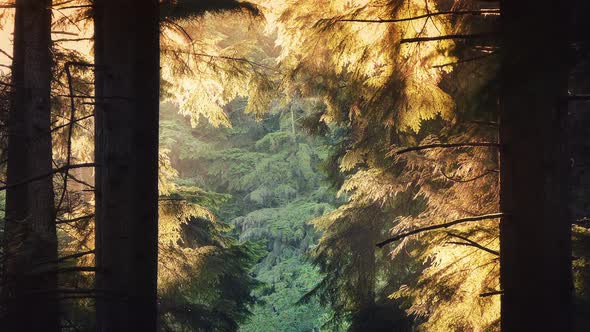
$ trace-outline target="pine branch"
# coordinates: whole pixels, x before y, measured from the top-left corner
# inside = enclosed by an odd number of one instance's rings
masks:
[[[68,127],[73,123],[70,122],[53,128],[52,127],[51,131],[54,132],[63,128]],[[77,123],[87,119],[91,118],[95,116],[94,112],[93,114],[88,115],[74,120],[74,123]]]
[[[485,298],[483,297],[488,297],[497,295],[501,295],[504,294],[504,291],[493,291],[491,292],[483,293],[479,295],[480,297]]]
[[[474,57],[460,60],[455,62],[451,62],[439,65],[432,66],[431,68],[441,68],[449,66],[453,66],[461,64],[475,61],[487,58],[496,54],[498,54],[498,52],[493,52],[479,56]]]
[[[87,220],[92,218],[96,215],[92,214],[90,215],[84,216],[72,219],[66,220],[57,220],[56,224],[63,224],[74,223],[80,221]]]
[[[436,41],[444,40],[461,39],[471,39],[484,38],[490,36],[490,34],[453,34],[449,35],[446,35],[430,37],[424,37],[406,38],[400,40],[400,44],[411,43],[423,42]]]
[[[66,158],[66,165],[70,165],[71,161],[72,151],[72,147],[73,129],[76,117],[75,99],[70,97],[70,119],[68,129],[67,149]],[[65,63],[65,68],[67,79],[68,87],[70,95],[74,95],[73,86],[73,80],[70,68],[73,64],[70,62]],[[67,192],[68,178],[69,172],[67,169],[64,174],[63,181],[63,188],[57,208],[60,208],[64,200],[65,196]]]
[[[480,249],[496,256],[499,256],[500,254],[498,251],[491,249],[481,245],[478,243],[468,238],[455,233],[447,232],[447,235],[451,237],[455,237],[460,239],[464,241],[466,241],[466,243],[460,242],[451,242],[449,243],[461,245],[466,245],[474,247]]]
[[[440,171],[443,176],[450,181],[456,182],[459,183],[467,183],[475,181],[484,177],[490,174],[495,173],[490,170],[488,170],[484,173],[482,174],[469,179],[460,179],[449,176],[441,169]]]
[[[99,165],[95,163],[83,163],[85,164],[69,165],[55,169],[53,171],[43,174],[32,177],[14,184],[11,184],[0,187],[0,191],[2,191],[13,188],[30,183],[35,181],[40,180],[46,177],[61,173],[67,170],[82,168],[99,167]]]
[[[479,216],[464,218],[451,221],[446,223],[425,227],[402,233],[384,241],[380,242],[375,245],[380,248],[381,248],[389,244],[413,235],[419,234],[421,233],[439,229],[446,228],[459,224],[470,222],[501,218],[507,215],[503,213],[494,213],[496,214],[491,214]]]
[[[38,265],[52,264],[57,264],[68,260],[80,258],[88,255],[95,254],[95,250],[90,250],[88,251],[82,252],[74,254],[61,257],[55,260],[43,262],[39,263]]]
[[[416,151],[420,151],[437,148],[448,148],[471,147],[501,147],[501,144],[497,143],[487,142],[475,142],[471,143],[438,143],[406,148],[396,151],[393,153],[398,155],[410,152]]]
[[[448,11],[434,12],[416,16],[412,17],[403,18],[397,19],[322,19],[318,22],[348,22],[371,23],[392,23],[403,22],[422,19],[427,18],[444,15],[476,15],[497,14],[501,13],[499,9],[484,9],[480,10],[475,10],[453,11]]]

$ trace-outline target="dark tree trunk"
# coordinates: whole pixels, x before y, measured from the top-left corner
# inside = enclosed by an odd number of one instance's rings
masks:
[[[513,1],[505,0],[502,5],[502,37],[503,67],[501,73],[501,88],[500,133],[502,146],[501,155],[501,210],[509,215],[501,221],[500,233],[501,245],[501,282],[503,293],[501,301],[501,322],[503,331],[570,331],[572,327],[571,222],[569,215],[567,193],[569,159],[565,142],[565,121],[567,110],[566,100],[568,85],[567,29],[569,1],[561,0],[525,0]]]
[[[571,156],[571,165],[570,182],[571,198],[570,205],[572,216],[576,223],[586,228],[590,227],[590,99],[584,100],[570,100],[569,108],[568,139]],[[590,21],[587,16],[590,9],[590,2],[586,0],[576,0],[571,34],[575,52],[574,54],[575,66],[570,77],[570,93],[576,96],[590,96]],[[579,281],[577,281],[575,304],[575,331],[590,331],[590,270],[586,264],[576,264]],[[590,250],[590,242],[582,236],[574,245],[573,256],[578,257],[583,261]]]
[[[54,197],[52,177],[48,176],[39,180],[16,186],[7,190],[6,207],[6,237],[4,241],[6,257],[3,299],[6,310],[6,321],[2,328],[11,331],[59,331],[59,311],[56,295],[53,291],[57,288],[57,275],[51,272],[51,266],[43,263],[57,259],[57,240],[55,224]],[[12,108],[10,116],[8,152],[8,184],[17,184],[30,178],[44,174],[50,174],[52,170],[52,145],[50,132],[51,114],[50,109],[51,57],[50,53],[51,35],[51,0],[16,0],[13,76],[14,91]]]
[[[106,332],[129,331],[149,332],[157,329],[157,292],[158,172],[159,62],[159,12],[157,0],[97,0],[95,4],[96,72],[96,93],[97,97],[96,120],[96,234],[97,264],[104,272],[97,274],[97,288],[108,290],[113,295],[97,298],[97,317],[98,331]]]

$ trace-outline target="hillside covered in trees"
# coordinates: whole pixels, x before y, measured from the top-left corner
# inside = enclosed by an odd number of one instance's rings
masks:
[[[585,18],[590,6],[586,0],[65,0],[6,0],[0,8],[0,331],[19,332],[95,331],[102,332],[367,332],[589,331],[590,327],[590,21]]]

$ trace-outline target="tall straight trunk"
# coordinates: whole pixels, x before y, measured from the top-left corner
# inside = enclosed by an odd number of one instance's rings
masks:
[[[50,96],[51,76],[51,0],[17,0],[15,16],[13,77],[14,92],[9,128],[10,135],[9,139],[7,169],[8,184],[17,185],[7,190],[6,207],[6,237],[4,241],[6,257],[3,297],[6,321],[2,328],[11,331],[59,331],[59,311],[55,291],[57,287],[57,276],[46,262],[57,260],[57,237],[56,232],[53,181],[50,175],[36,181],[26,182],[29,178],[52,173],[52,146],[50,130],[51,116]]]
[[[572,327],[571,222],[569,216],[567,196],[567,178],[569,162],[564,136],[564,127],[567,110],[568,69],[567,64],[567,29],[569,0],[507,0],[502,3],[502,39],[503,67],[501,73],[501,85],[500,135],[502,144],[501,157],[501,210],[508,215],[501,222],[500,230],[501,250],[501,322],[503,331],[570,331]]]
[[[97,317],[98,331],[108,332],[127,331],[156,332],[157,324],[157,301],[158,163],[159,73],[159,9],[157,0],[96,0],[95,5],[95,15],[96,93],[97,97],[96,118],[96,235],[97,265],[103,272],[97,274],[97,288],[109,291],[109,296],[97,298]]]
[[[571,194],[570,204],[573,220],[585,227],[590,226],[590,174],[588,170],[590,166],[590,99],[583,100],[571,100],[569,106],[568,141],[571,154],[570,190]],[[586,0],[575,0],[576,4],[572,21],[571,34],[576,51],[575,66],[570,77],[570,93],[577,96],[590,95],[590,24],[586,14],[590,11],[590,2]],[[576,290],[575,313],[575,331],[590,331],[590,269],[580,264],[580,281]],[[582,240],[574,244],[573,256],[583,259],[590,248],[590,242]]]

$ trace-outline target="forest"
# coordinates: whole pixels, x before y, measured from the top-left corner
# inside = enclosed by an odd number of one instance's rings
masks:
[[[13,332],[487,332],[590,332],[590,21],[588,0],[0,0],[0,331]]]

